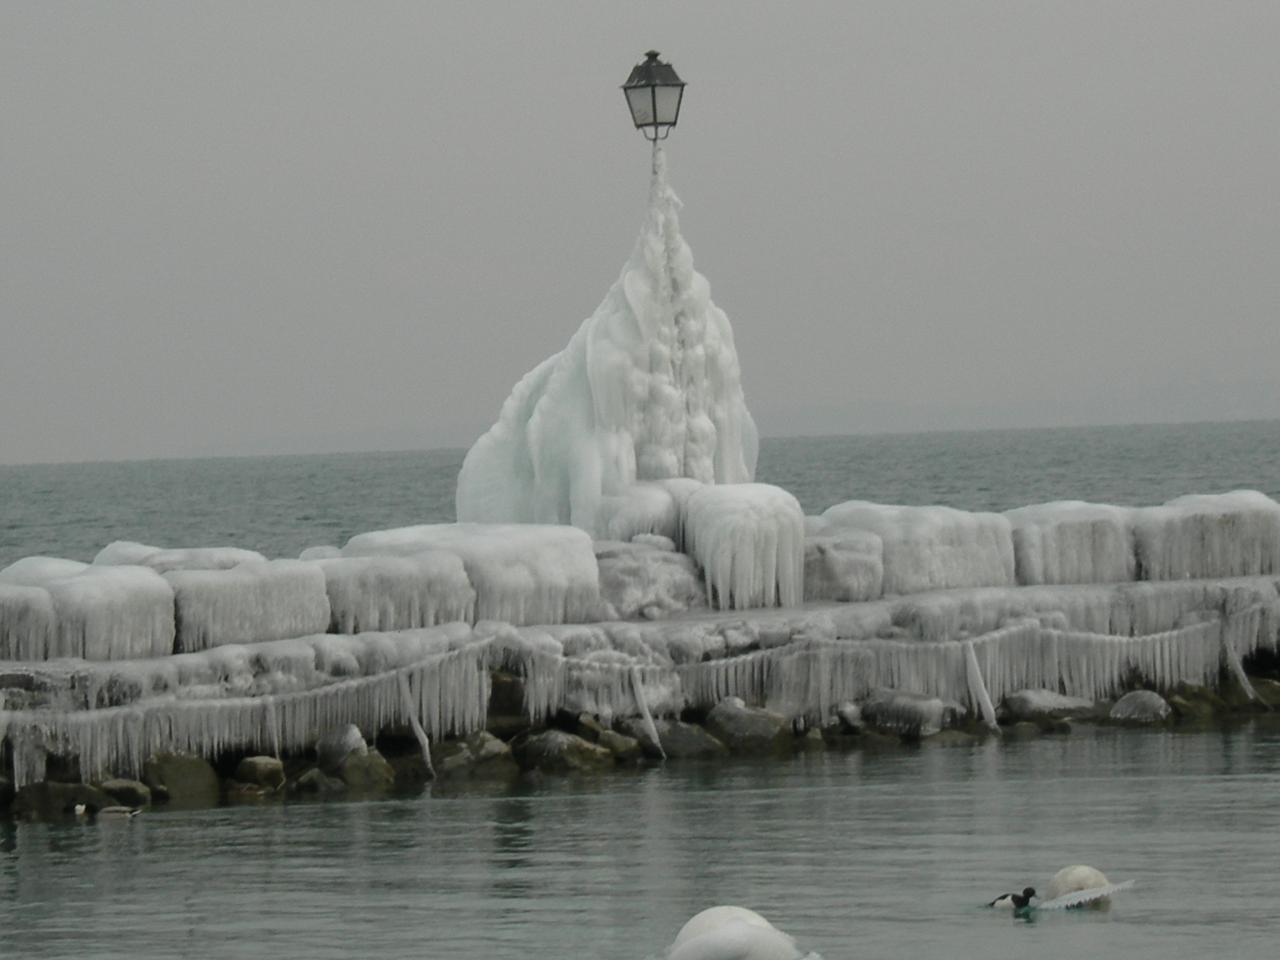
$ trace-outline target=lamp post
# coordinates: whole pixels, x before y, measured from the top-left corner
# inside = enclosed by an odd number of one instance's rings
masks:
[[[646,60],[634,67],[626,83],[622,86],[635,127],[656,145],[657,141],[666,139],[678,119],[685,83],[680,79],[671,65],[660,61],[658,51],[651,50],[646,53]]]

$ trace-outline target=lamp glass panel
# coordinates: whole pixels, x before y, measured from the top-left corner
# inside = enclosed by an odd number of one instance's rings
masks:
[[[649,125],[654,124],[654,115],[652,93],[652,87],[640,87],[626,88],[625,92],[634,122],[636,126]]]
[[[675,125],[679,111],[682,88],[678,86],[657,86],[655,92],[657,123],[665,125]]]

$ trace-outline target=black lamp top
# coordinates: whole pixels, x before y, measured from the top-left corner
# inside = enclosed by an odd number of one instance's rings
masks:
[[[678,76],[672,66],[659,60],[659,51],[651,50],[646,52],[646,60],[642,63],[635,66],[623,87],[627,88],[653,86],[682,86],[686,85]]]

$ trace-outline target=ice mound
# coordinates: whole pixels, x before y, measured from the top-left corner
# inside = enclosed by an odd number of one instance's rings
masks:
[[[942,506],[919,507],[886,505],[856,500],[834,505],[808,526],[812,536],[839,536],[849,531],[864,531],[879,535],[883,544],[883,590],[885,594],[905,594],[948,588],[1013,585],[1015,572],[1011,522],[1006,516],[990,513],[971,513]]]
[[[390,631],[430,626],[451,621],[473,621],[476,597],[461,560],[456,554],[441,550],[430,550],[408,556],[374,556],[316,560],[323,573],[331,612],[331,628],[335,633],[350,634],[372,631]]]
[[[705,483],[738,483],[752,480],[757,457],[758,433],[745,404],[732,329],[726,315],[711,302],[708,282],[693,269],[691,252],[678,230],[679,201],[666,182],[664,157],[657,151],[648,216],[630,259],[594,314],[582,324],[563,351],[545,360],[516,384],[496,423],[468,452],[458,478],[455,515],[462,522],[521,522],[573,524],[602,539],[619,538],[628,531],[610,523],[610,511],[633,515],[638,500],[628,492],[635,483],[685,477]]]
[[[1185,496],[1171,500],[1162,506],[1135,510],[1136,548],[1140,580],[1167,580],[1280,574],[1280,505],[1258,491],[1238,490],[1226,494]]]
[[[68,657],[96,660],[169,655],[174,649],[174,594],[164,579],[150,569],[134,566],[102,568],[59,558],[31,557],[20,560],[0,572],[0,657],[39,660]]]
[[[602,602],[606,604],[604,612],[609,619],[627,620],[636,618],[657,619],[679,612],[706,606],[706,594],[696,563],[686,555],[676,551],[670,541],[660,545],[642,540],[629,542],[599,541],[594,546],[599,571]]]
[[[580,622],[598,619],[600,611],[598,570],[590,536],[575,527],[532,524],[489,524],[463,523],[412,526],[356,535],[343,547],[343,556],[413,555],[429,550],[442,550],[459,556],[476,596],[476,620],[497,620],[517,625]]]
[[[1059,501],[1023,507],[1004,512],[1012,525],[1017,582],[1022,585],[1103,583],[1134,580],[1136,572],[1132,509],[1077,501]]]
[[[135,565],[146,566],[161,574],[176,570],[216,570],[229,569],[241,563],[254,561],[261,562],[267,558],[255,551],[233,547],[209,547],[166,549],[128,541],[116,541],[104,548],[94,557],[93,564],[101,566],[118,565]]]
[[[295,637],[326,631],[330,623],[330,610],[324,573],[316,564],[294,559],[245,562],[227,570],[175,570],[163,575],[173,589],[177,620],[177,649],[185,653],[227,644],[239,644]]]
[[[686,501],[684,515],[684,548],[704,569],[709,601],[723,609],[781,605],[785,607],[800,605],[804,596],[804,516],[797,500],[785,490],[771,485],[743,483],[707,486],[694,492]]]

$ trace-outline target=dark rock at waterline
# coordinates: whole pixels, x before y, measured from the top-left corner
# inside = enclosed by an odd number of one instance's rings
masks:
[[[215,806],[220,798],[221,787],[216,771],[208,761],[190,754],[165,753],[155,755],[145,763],[143,781],[151,790],[153,799],[157,799],[161,790],[170,803],[183,806]]]
[[[762,708],[747,707],[740,698],[730,697],[717,704],[708,714],[706,724],[708,732],[734,753],[759,755],[789,751],[796,747],[791,720],[782,715]]]
[[[654,726],[658,736],[661,752],[656,749],[643,721],[638,718],[629,718],[620,724],[621,731],[639,742],[646,755],[652,758],[658,758],[664,755],[669,759],[692,759],[726,755],[729,749],[702,726],[675,720],[654,718]]]
[[[512,778],[518,774],[519,769],[510,746],[487,731],[481,731],[462,739],[443,741],[431,745],[432,764],[438,777]]]
[[[1030,721],[1020,721],[1000,729],[1003,738],[1009,741],[1035,739],[1041,735],[1041,729],[1039,725]]]
[[[238,783],[257,786],[266,790],[277,790],[285,783],[285,772],[283,763],[275,757],[263,756],[249,756],[241,759],[236,768],[234,779]]]
[[[152,798],[151,789],[141,782],[135,780],[119,778],[112,778],[97,785],[103,792],[111,796],[116,804],[134,808],[140,808],[150,805]]]
[[[524,706],[524,684],[522,679],[506,671],[492,671],[491,676],[491,690],[485,725],[485,729],[501,739],[508,739],[530,728],[530,721]]]
[[[600,732],[597,743],[612,753],[615,759],[620,762],[636,762],[642,760],[644,755],[639,739],[611,730],[607,729]]]
[[[1124,695],[1112,706],[1109,717],[1112,721],[1137,724],[1148,724],[1161,723],[1168,719],[1172,711],[1169,703],[1156,692],[1145,690],[1135,690]]]
[[[13,783],[9,778],[0,776],[0,809],[6,809],[11,806],[14,800],[16,792],[14,788]]]
[[[612,768],[615,764],[614,755],[608,749],[576,735],[557,729],[550,729],[534,734],[517,737],[511,744],[514,756],[521,769],[526,771],[535,769],[547,773],[593,772]]]
[[[945,747],[960,746],[971,746],[980,742],[981,738],[976,735],[958,730],[948,729],[939,732],[921,740],[922,745]]]
[[[22,787],[17,791],[12,805],[14,813],[19,817],[38,820],[54,820],[73,815],[73,809],[76,804],[92,805],[101,809],[115,804],[110,795],[94,787],[85,784],[54,781],[45,781]]]
[[[368,749],[365,753],[351,752],[342,762],[337,771],[338,778],[351,790],[363,793],[376,793],[388,791],[394,787],[396,780],[395,773],[388,761],[375,749]]]
[[[345,793],[347,788],[342,780],[328,776],[315,766],[304,772],[294,781],[289,786],[290,791],[296,793],[317,796],[337,796]]]

